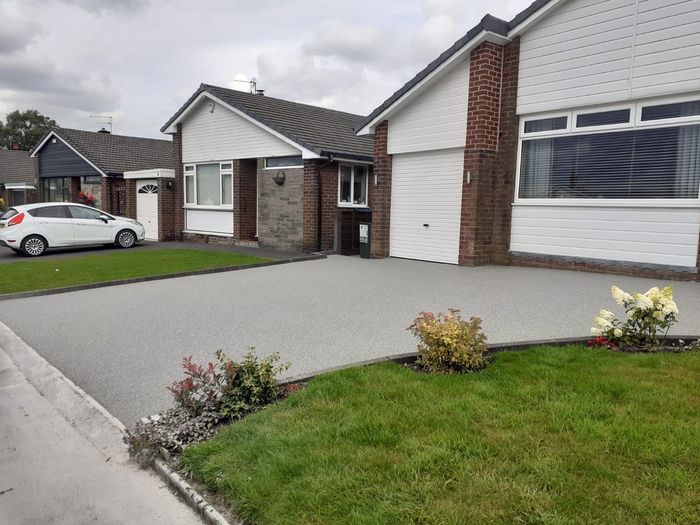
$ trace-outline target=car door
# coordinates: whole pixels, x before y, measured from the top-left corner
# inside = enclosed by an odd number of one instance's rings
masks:
[[[114,238],[112,221],[105,221],[99,217],[106,216],[102,211],[86,207],[72,205],[68,207],[73,220],[75,244],[96,244],[113,242]]]
[[[36,233],[45,236],[50,246],[65,246],[72,245],[74,241],[73,220],[68,211],[68,206],[60,205],[56,206],[44,206],[28,211],[34,218],[37,229]]]

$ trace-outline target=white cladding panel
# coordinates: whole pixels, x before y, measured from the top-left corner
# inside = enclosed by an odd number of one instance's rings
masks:
[[[390,231],[390,255],[395,257],[458,264],[464,148],[449,150],[401,154],[393,156]]]
[[[513,205],[510,249],[517,252],[667,265],[687,267],[695,267],[698,255],[698,244],[700,236],[700,210],[689,208],[674,208],[593,206],[519,205]]]
[[[300,154],[300,149],[295,148],[249,121],[218,104],[214,103],[214,111],[210,112],[210,100],[204,99],[185,119],[182,126],[182,147],[183,163],[192,163],[219,160],[254,158]]]
[[[213,233],[233,234],[233,224],[234,218],[232,210],[222,210],[224,211],[211,210],[186,209],[186,220],[185,229],[189,231]]]
[[[426,91],[410,102],[389,120],[387,148],[389,154],[464,147],[466,134],[469,61],[467,60],[459,63],[432,84]]]
[[[522,35],[518,91],[518,114],[526,114],[628,100],[644,97],[682,93],[700,89],[700,42],[697,36],[700,32],[700,0],[572,0],[563,4]]]

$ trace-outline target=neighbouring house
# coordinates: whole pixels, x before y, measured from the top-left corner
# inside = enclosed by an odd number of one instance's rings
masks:
[[[257,243],[261,246],[289,250],[355,252],[358,248],[357,222],[372,220],[367,204],[368,189],[372,179],[373,137],[357,137],[354,129],[363,120],[362,116],[299,103],[203,84],[160,130],[173,136],[176,179],[176,203],[170,231],[173,237],[207,242],[242,243]]]
[[[103,130],[97,132],[60,128],[48,132],[34,148],[31,157],[38,159],[39,200],[49,202],[82,202],[116,215],[133,218],[144,224],[147,239],[158,240],[167,237],[159,221],[159,209],[163,207],[164,213],[170,213],[174,172],[172,142],[168,140],[116,135]]]
[[[37,164],[36,159],[30,157],[30,152],[20,150],[18,145],[14,145],[10,150],[0,150],[0,198],[4,200],[5,207],[9,207],[29,203],[36,202],[37,198],[36,188],[37,180]]]
[[[374,181],[369,188],[369,204],[373,212],[372,254],[376,257],[392,256],[465,265],[514,264],[698,279],[700,227],[700,0],[538,0],[509,22],[488,16],[378,107],[359,125],[359,136],[374,136]]]

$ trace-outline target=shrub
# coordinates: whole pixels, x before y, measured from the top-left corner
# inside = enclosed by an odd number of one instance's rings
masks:
[[[185,378],[175,382],[168,389],[174,397],[174,407],[158,415],[137,423],[132,431],[127,431],[125,440],[133,457],[143,464],[150,461],[156,448],[161,447],[168,451],[179,452],[189,444],[210,438],[218,426],[241,418],[277,400],[278,385],[275,377],[289,365],[274,366],[279,359],[279,354],[273,354],[258,360],[251,349],[239,364],[229,358],[220,350],[216,352],[217,361],[203,365],[192,363],[192,356],[184,357],[182,362]]]
[[[650,351],[658,349],[661,345],[660,336],[666,335],[671,326],[677,322],[678,308],[673,299],[672,286],[661,289],[654,287],[643,294],[639,293],[632,295],[612,285],[611,294],[618,304],[624,308],[627,320],[618,320],[612,312],[605,310],[601,310],[595,320],[595,326],[591,329],[591,333],[598,338],[604,338],[612,346],[634,347],[644,350]]]
[[[486,363],[485,352],[487,351],[486,338],[481,328],[481,319],[472,316],[468,322],[460,317],[459,310],[449,309],[447,313],[439,313],[437,316],[429,312],[422,312],[408,328],[419,340],[418,349],[418,364],[428,372],[444,374],[461,373],[482,368]]]

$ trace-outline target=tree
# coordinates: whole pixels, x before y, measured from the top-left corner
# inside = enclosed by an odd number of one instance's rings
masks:
[[[5,124],[0,119],[0,149],[10,149],[13,143],[19,144],[21,150],[28,150],[37,144],[44,134],[57,126],[56,122],[52,119],[43,115],[36,110],[30,110],[22,111],[16,110],[7,114]]]

